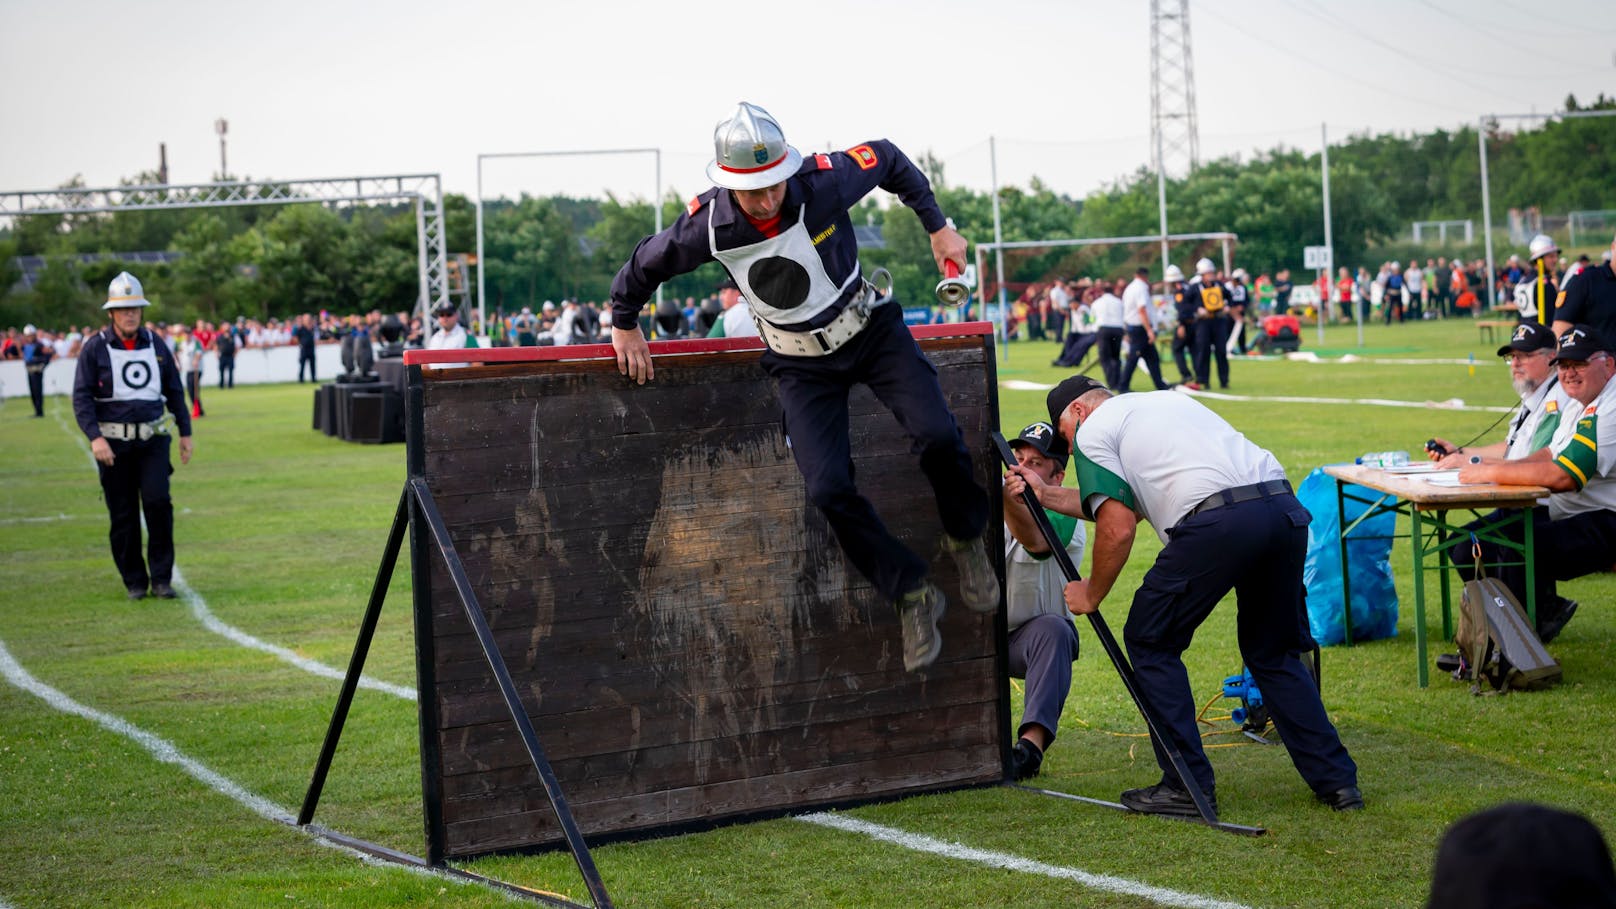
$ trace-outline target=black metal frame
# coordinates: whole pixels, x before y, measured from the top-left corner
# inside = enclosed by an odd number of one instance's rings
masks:
[[[421,371],[410,366],[408,437],[408,474],[352,657],[296,824],[309,828],[359,680],[401,546],[406,523],[410,529],[418,675],[422,775],[428,854],[425,860],[365,841],[322,830],[316,832],[330,840],[400,864],[437,868],[467,879],[477,880],[550,905],[591,909],[585,904],[452,868],[444,862],[444,828],[439,803],[437,729],[432,704],[434,677],[430,561],[434,546],[447,568],[458,599],[475,634],[543,788],[595,908],[610,909],[613,904],[532,725],[424,477]]]
[[[1093,630],[1144,720],[1153,743],[1166,754],[1185,791],[1189,793],[1199,813],[1199,818],[1182,818],[1231,833],[1260,837],[1267,829],[1226,823],[1219,820],[1215,809],[1190,772],[1180,752],[1160,730],[1161,725],[1139,687],[1135,674],[1102,615],[1097,611],[1087,615]],[[1081,580],[1080,575],[1034,493],[1028,488],[1022,492],[1022,499],[1050,549],[1067,582]],[[990,434],[999,456],[1007,468],[1018,464],[1013,451],[1002,434],[996,431]],[[1030,791],[1128,811],[1120,804],[1025,786],[1016,786]]]

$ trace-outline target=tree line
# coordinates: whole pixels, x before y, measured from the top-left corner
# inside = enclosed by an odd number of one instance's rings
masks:
[[[416,227],[411,206],[291,205],[18,217],[0,235],[0,326],[30,322],[54,326],[100,322],[105,285],[122,269],[135,270],[169,319],[287,318],[301,312],[412,309],[417,298]],[[1333,243],[1338,264],[1408,255],[1399,237],[1414,220],[1479,219],[1481,195],[1476,127],[1411,135],[1353,135],[1329,149]],[[650,201],[527,196],[484,202],[487,307],[509,313],[567,297],[605,301],[612,276],[656,223]],[[1301,267],[1302,247],[1322,244],[1320,154],[1278,147],[1248,158],[1236,156],[1214,161],[1167,185],[1168,228],[1175,233],[1230,231],[1240,235],[1235,259],[1251,273]],[[1509,208],[1537,207],[1547,213],[1616,208],[1616,117],[1560,119],[1513,130],[1501,123],[1487,125],[1491,199],[1496,222]],[[1005,241],[1149,235],[1159,230],[1155,173],[1143,168],[1080,199],[1055,192],[1035,178],[1025,187],[1000,188]],[[937,275],[926,236],[912,213],[871,197],[852,211],[855,224],[880,227],[885,246],[860,252],[868,274],[882,266],[891,272],[900,301],[929,301]],[[1118,275],[1134,264],[1158,267],[1156,246],[1037,250],[1007,257],[1008,281],[1027,282],[1083,273]],[[968,239],[981,242],[994,236],[990,193],[949,184],[942,163],[923,153],[916,162],[931,178],[942,205]],[[451,254],[475,252],[474,202],[450,193],[444,198],[446,247]],[[708,296],[723,273],[713,263],[664,287],[673,298]],[[113,258],[82,262],[80,255],[156,250],[180,253],[171,263],[133,266]],[[32,288],[21,289],[17,256],[45,258]],[[675,189],[660,201],[664,224],[671,224],[685,209]],[[1588,106],[1569,96],[1566,110],[1616,110],[1616,99],[1601,95]],[[1210,251],[1199,247],[1172,250],[1181,267]],[[154,183],[156,174],[142,173],[126,183]],[[475,271],[459,277],[474,288]]]

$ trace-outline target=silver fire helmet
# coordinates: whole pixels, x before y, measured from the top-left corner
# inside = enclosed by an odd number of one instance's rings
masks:
[[[1557,253],[1561,251],[1548,235],[1538,234],[1529,242],[1529,253],[1531,261],[1535,261],[1551,253]]]
[[[741,101],[733,116],[719,123],[714,132],[715,158],[707,167],[707,175],[716,186],[736,190],[752,190],[765,188],[780,183],[797,172],[803,160],[798,150],[788,144],[778,123],[765,109],[746,102]]]
[[[1182,282],[1184,279],[1183,274],[1179,267],[1175,265],[1169,264],[1166,268],[1164,274],[1164,282]]]
[[[1210,258],[1202,258],[1197,262],[1196,269],[1196,274],[1201,275],[1210,273],[1214,273],[1218,270],[1216,265]]]
[[[150,305],[144,295],[141,283],[135,276],[125,271],[117,275],[109,284],[108,298],[102,309],[109,311],[116,309],[146,307]]]

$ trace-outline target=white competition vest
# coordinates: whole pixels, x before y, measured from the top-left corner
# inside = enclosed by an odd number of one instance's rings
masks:
[[[109,344],[107,348],[109,354],[113,383],[113,395],[107,400],[118,401],[162,400],[160,373],[154,346],[132,350],[123,349],[121,345]]]
[[[748,301],[754,314],[773,324],[786,325],[805,323],[834,305],[846,289],[861,278],[861,270],[857,267],[840,287],[830,278],[807,230],[804,220],[806,206],[802,205],[797,223],[775,236],[754,244],[727,250],[717,249],[715,230],[709,217],[709,242],[712,253],[727,269]]]

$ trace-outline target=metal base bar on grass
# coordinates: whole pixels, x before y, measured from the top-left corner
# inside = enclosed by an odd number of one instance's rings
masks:
[[[590,909],[585,904],[432,862],[359,839],[312,826],[312,820],[354,696],[401,546],[412,505],[419,513],[446,564],[457,595],[475,633],[541,783],[596,909],[610,909],[613,904],[520,699],[440,514],[423,478],[412,478],[404,488],[350,663],[297,823],[330,840],[398,864],[438,869],[456,876],[499,887],[514,894],[552,905]]]
[[[1262,835],[1266,830],[1219,822],[1215,809],[1191,774],[1180,752],[1161,731],[1161,726],[1138,686],[1136,676],[1102,615],[1096,611],[1087,615],[1093,630],[1144,720],[1153,743],[1165,754],[1183,786],[1195,805],[1200,817],[1190,818],[1211,827],[1245,835]],[[1029,489],[1023,492],[1022,499],[1067,581],[1081,580],[1080,575],[1033,492]],[[995,431],[990,435],[999,456],[1007,468],[1018,464],[1013,451],[1001,433]],[[1081,801],[1109,805],[1116,804],[1072,796]],[[1065,795],[1042,790],[1032,790],[1054,795]]]

